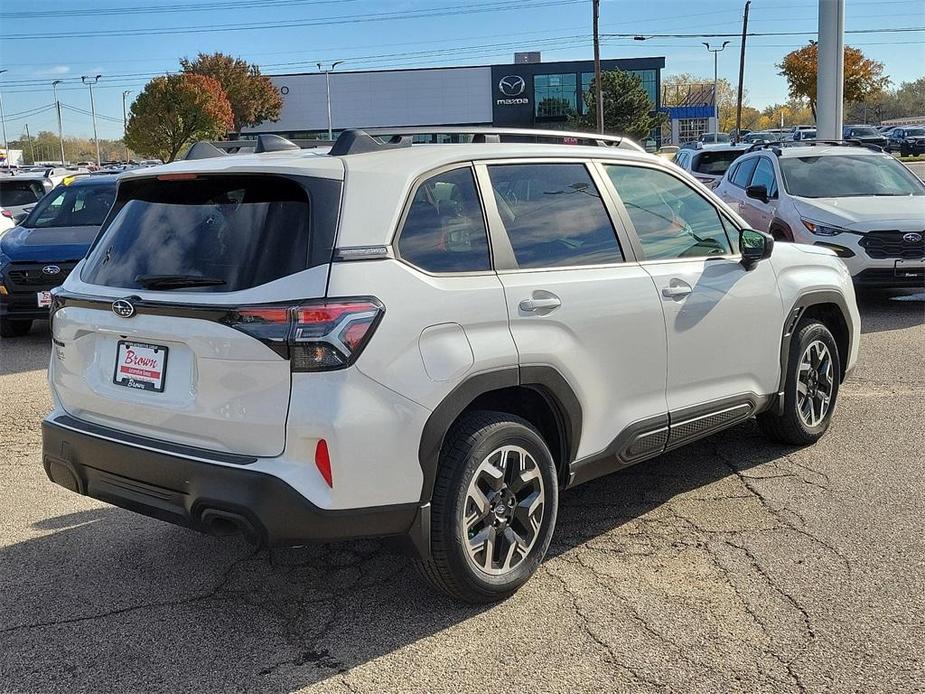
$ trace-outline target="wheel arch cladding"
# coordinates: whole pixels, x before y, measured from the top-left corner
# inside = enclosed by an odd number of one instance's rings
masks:
[[[828,290],[820,290],[806,293],[797,299],[788,315],[781,346],[781,376],[779,391],[783,391],[786,380],[791,340],[797,332],[797,326],[809,319],[817,320],[825,325],[832,333],[836,343],[840,367],[840,380],[844,380],[849,358],[851,345],[857,336],[852,334],[852,325],[848,318],[849,312],[844,298],[839,292]]]
[[[476,409],[511,413],[530,422],[547,442],[560,474],[560,482],[565,483],[569,463],[576,458],[581,432],[582,415],[579,400],[565,378],[553,367],[544,364],[519,367],[511,367],[472,375],[456,386],[433,411],[424,426],[419,449],[419,460],[423,475],[421,502],[426,504],[431,498],[445,436],[462,414]]]

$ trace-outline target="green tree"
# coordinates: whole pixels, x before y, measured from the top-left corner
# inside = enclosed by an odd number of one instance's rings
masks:
[[[270,79],[262,74],[257,66],[221,53],[207,54],[200,53],[195,61],[185,58],[179,60],[184,73],[203,75],[217,80],[225,91],[233,113],[233,130],[239,133],[243,127],[253,126],[265,121],[278,121],[282,105],[282,98]]]
[[[861,50],[846,46],[844,50],[844,75],[843,96],[845,103],[860,102],[873,95],[884,90],[889,85],[889,78],[883,74],[884,66],[881,62],[867,58]],[[780,74],[787,79],[790,97],[796,99],[805,98],[809,100],[810,108],[814,118],[816,114],[817,62],[818,51],[816,42],[811,42],[807,45],[787,54],[777,66]]]
[[[130,147],[141,155],[159,158],[166,162],[173,161],[182,149],[201,139],[214,139],[224,136],[233,124],[231,108],[222,86],[214,79],[201,75],[185,73],[158,77],[151,80],[131,106],[126,131],[125,141]]]
[[[601,76],[603,101],[604,131],[624,135],[637,140],[644,140],[653,128],[658,127],[664,119],[664,114],[652,112],[653,106],[639,76],[623,71],[604,71]],[[579,126],[590,131],[596,129],[596,88],[595,81],[593,79],[585,96],[585,114],[579,119]]]

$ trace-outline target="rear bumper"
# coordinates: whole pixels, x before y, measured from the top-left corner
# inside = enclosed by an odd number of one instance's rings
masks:
[[[331,511],[318,508],[284,481],[272,475],[247,468],[253,460],[215,453],[220,462],[206,462],[207,451],[171,446],[167,449],[156,447],[157,442],[88,424],[67,416],[53,415],[43,422],[43,465],[50,480],[75,492],[171,523],[214,534],[228,534],[240,531],[257,545],[288,546],[311,542],[375,536],[408,535],[419,516],[419,504],[409,504]]]

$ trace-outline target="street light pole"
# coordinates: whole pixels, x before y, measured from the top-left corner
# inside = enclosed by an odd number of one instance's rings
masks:
[[[328,139],[329,141],[333,140],[332,105],[331,107],[330,74],[336,67],[338,65],[344,62],[343,60],[339,60],[332,63],[329,69],[323,69],[322,63],[317,63],[318,71],[323,71],[325,75],[326,89],[327,122],[328,124]]]
[[[101,162],[100,153],[100,148],[97,129],[95,107],[95,103],[93,93],[93,85],[96,84],[101,77],[101,75],[97,75],[92,78],[86,76],[82,76],[81,79],[83,83],[88,85],[90,93],[91,110],[93,129],[96,151],[96,162],[98,168]]]
[[[716,123],[716,134],[721,130],[719,124],[720,118],[718,92],[718,54],[723,51],[730,42],[725,40],[720,48],[711,48],[709,42],[703,42],[707,50],[713,54],[714,62],[714,90],[713,94],[714,102],[714,115]]]
[[[126,110],[126,96],[132,92],[132,90],[126,90],[122,92],[123,125],[123,140],[125,151],[125,159],[126,165],[129,160],[128,147],[125,141],[127,123]]]
[[[65,153],[63,137],[63,133],[61,109],[61,105],[57,96],[57,85],[63,81],[61,80],[54,80],[52,84],[57,114],[58,129],[60,149],[61,166],[65,166]]]
[[[5,156],[6,169],[9,171],[11,167],[10,159],[11,159],[5,127],[5,121],[3,113],[2,99],[2,95],[0,95],[0,129],[2,129],[2,133]],[[0,75],[8,71],[7,69],[0,69]]]

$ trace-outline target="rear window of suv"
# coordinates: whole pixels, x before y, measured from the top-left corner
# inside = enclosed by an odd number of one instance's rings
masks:
[[[226,175],[178,179],[148,178],[123,182],[111,219],[91,250],[81,278],[86,282],[98,285],[140,289],[230,292],[255,287],[330,261],[341,182],[321,179],[293,179],[276,176]]]
[[[41,183],[37,181],[29,181],[6,179],[8,180],[0,180],[0,207],[13,207],[33,204],[43,196],[45,191]]]

